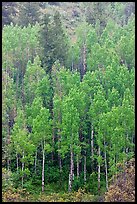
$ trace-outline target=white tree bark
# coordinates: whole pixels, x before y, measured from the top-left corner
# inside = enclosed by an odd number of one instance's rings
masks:
[[[61,139],[60,132],[61,132],[59,128],[58,130],[58,149],[62,148],[61,147]],[[62,172],[62,162],[60,153],[58,153],[58,157],[59,163],[60,172]]]
[[[100,164],[98,164],[98,192],[100,195]],[[100,157],[100,147],[98,147],[98,154]]]
[[[7,166],[8,172],[10,168],[9,169],[10,163],[9,158],[7,158]]]
[[[16,157],[17,169],[17,174],[18,172],[18,154],[16,152]]]
[[[93,139],[94,135],[93,126],[91,124],[91,169],[93,169],[93,161],[94,159],[93,160],[94,152],[94,143]]]
[[[128,154],[128,148],[126,144],[126,154]],[[126,138],[128,142],[128,132],[127,134],[127,137]]]
[[[54,132],[54,128],[53,126],[52,133],[52,146],[54,150],[55,139]],[[52,163],[54,160],[54,151],[52,151]]]
[[[79,178],[79,156],[77,154],[77,178]]]
[[[43,143],[43,159],[42,172],[42,192],[44,192],[44,171],[45,157],[45,148],[44,150],[45,146],[45,140]]]
[[[84,182],[86,182],[86,152],[85,150],[84,161]]]
[[[74,167],[73,154],[72,147],[69,149],[71,149],[70,152],[71,150],[70,155],[71,153],[71,158],[70,169],[69,180],[69,184],[68,191],[71,192],[72,188],[72,184],[74,176]]]
[[[36,148],[35,160],[35,175],[36,173],[37,161],[37,150]]]
[[[83,63],[84,75],[86,72],[86,44],[84,42],[83,49]]]
[[[9,172],[10,166],[10,156],[9,149],[7,149],[7,168]],[[7,141],[7,145],[11,144],[10,143],[10,126],[8,124],[8,128]],[[8,119],[9,121],[9,117],[8,115]]]
[[[23,183],[24,177],[23,173],[24,169],[24,161],[22,163],[22,189],[23,187]],[[24,150],[23,153],[23,157],[22,158],[24,159]]]
[[[105,150],[104,154],[105,158],[105,166],[106,180],[106,189],[108,192],[108,174],[107,163],[106,150],[106,146],[105,141],[104,139],[104,144]]]
[[[62,172],[62,160],[60,156],[59,155],[59,160],[60,172]]]

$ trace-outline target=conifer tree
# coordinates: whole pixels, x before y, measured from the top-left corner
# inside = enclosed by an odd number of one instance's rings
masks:
[[[59,60],[59,62],[63,65],[65,62],[67,57],[68,41],[66,37],[66,35],[63,28],[62,27],[61,17],[59,13],[60,12],[55,12],[54,17],[53,15],[53,20],[51,21],[52,16],[48,15],[50,14],[45,14],[43,20],[43,22],[41,28],[40,40],[40,44],[42,48],[42,52],[41,56],[42,62],[42,66],[46,69],[47,73],[51,73],[51,70],[53,65],[55,61]]]

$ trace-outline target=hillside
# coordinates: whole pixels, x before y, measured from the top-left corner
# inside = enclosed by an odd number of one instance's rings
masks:
[[[68,202],[102,201],[106,191],[106,200],[119,200],[134,201],[134,164],[133,160],[135,153],[135,47],[135,9],[134,2],[11,2],[2,2],[2,109],[2,183],[3,201],[51,201]],[[127,169],[123,168],[127,162]],[[129,177],[126,173],[130,174],[131,182]]]
[[[91,22],[100,15],[101,19],[102,17],[106,20],[112,16],[113,20],[115,18],[115,20],[120,22],[119,17],[123,22],[123,15],[128,16],[125,18],[127,18],[132,14],[130,13],[135,13],[135,6],[134,2],[122,2],[118,4],[113,2],[111,3],[104,2],[100,3],[102,4],[100,8],[98,10],[98,1],[97,3],[91,2],[32,2],[30,6],[31,11],[33,14],[33,8],[32,8],[34,5],[34,16],[35,14],[35,10],[38,10],[38,15],[40,22],[42,19],[44,14],[47,14],[54,15],[55,11],[59,11],[62,17],[62,21],[65,29],[66,29],[68,34],[69,34],[71,39],[75,41],[76,39],[76,27],[78,27],[83,22],[87,21]],[[8,24],[12,22],[16,24],[20,24],[20,14],[25,4],[21,2],[3,2],[2,7],[3,7],[2,12],[3,24]],[[110,10],[111,7],[117,9],[114,12]],[[113,15],[117,15],[118,19],[116,19]],[[6,19],[6,15],[8,17],[9,15],[9,19]],[[24,13],[24,15],[28,15],[26,14]]]
[[[41,9],[41,10],[43,14],[48,13],[52,15],[53,15],[55,11],[59,11],[62,17],[62,21],[64,25],[64,26],[67,30],[71,37],[74,37],[75,32],[75,28],[79,25],[84,21],[85,13],[84,14],[85,10],[83,3],[84,2],[57,2],[60,4],[54,5],[47,4],[45,9]]]

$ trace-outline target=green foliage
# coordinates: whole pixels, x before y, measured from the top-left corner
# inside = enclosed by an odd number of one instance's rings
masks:
[[[62,64],[66,62],[67,57],[68,41],[65,33],[62,27],[61,18],[60,13],[56,11],[53,17],[53,22],[51,22],[51,19],[49,14],[45,14],[43,20],[42,27],[41,25],[40,37],[39,39],[42,50],[41,51],[41,56],[42,64],[47,73],[51,73],[51,70],[52,66],[56,60],[60,60],[58,61]]]
[[[135,39],[134,30],[135,24],[133,11],[134,5],[129,3],[107,2],[105,6],[99,2],[90,2],[84,3],[77,2],[83,9],[83,17],[84,11],[88,11],[87,16],[88,23],[83,20],[75,30],[76,40],[72,39],[68,40],[65,29],[61,21],[63,19],[58,11],[51,15],[46,14],[43,20],[40,24],[33,22],[25,27],[11,24],[3,27],[2,48],[3,61],[2,86],[2,129],[3,177],[3,181],[4,201],[20,201],[29,200],[33,202],[37,201],[82,202],[97,200],[102,199],[93,196],[99,194],[99,183],[101,196],[109,184],[118,173],[123,171],[123,166],[130,158],[134,157],[135,145],[135,123],[134,119],[135,109],[134,97],[135,75],[135,60],[134,45]],[[44,172],[45,191],[41,195],[41,181],[43,177],[40,172]],[[68,178],[72,176],[72,192],[67,194],[68,186]],[[34,196],[28,196],[25,191],[18,189],[23,187],[33,194],[38,193]],[[74,176],[69,166],[73,167],[74,161]],[[94,5],[88,9],[83,6]],[[48,4],[44,4],[45,10]],[[131,182],[127,183],[131,186]]]
[[[35,97],[36,97],[37,93],[36,91],[38,86],[39,86],[41,80],[44,78],[45,72],[41,67],[40,64],[41,64],[40,60],[38,56],[36,56],[34,60],[34,63],[32,63],[29,61],[27,65],[26,72],[24,78],[25,91],[25,95],[26,103],[31,103]],[[29,80],[29,85],[28,83]]]

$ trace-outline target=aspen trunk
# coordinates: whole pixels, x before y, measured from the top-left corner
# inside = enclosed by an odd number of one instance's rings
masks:
[[[86,152],[85,150],[84,161],[84,182],[86,182]]]
[[[25,110],[25,100],[24,87],[24,80],[22,80],[22,88],[21,92],[22,90],[21,96],[22,100],[23,110]]]
[[[94,158],[93,160],[94,152],[94,143],[93,139],[94,135],[93,126],[91,124],[91,169],[93,172],[93,166]]]
[[[16,101],[18,101],[18,95],[19,83],[19,70],[18,72],[19,68],[17,68],[17,72],[16,81]]]
[[[10,155],[9,157],[10,153],[9,155],[9,149],[7,149],[7,168],[9,172],[10,166]],[[10,143],[10,125],[8,125],[8,131],[7,144],[8,146]],[[8,119],[10,122],[9,116]]]
[[[62,148],[61,147],[61,142],[60,129],[58,129],[58,149]],[[58,153],[58,158],[59,164],[60,172],[62,172],[62,162],[60,153]]]
[[[68,191],[71,192],[72,188],[72,184],[74,176],[74,167],[73,154],[72,147],[71,150],[71,161],[70,168],[69,181],[69,186]]]
[[[58,158],[59,164],[60,174],[62,171],[62,160],[60,154],[58,152]]]
[[[60,168],[60,172],[62,172],[62,160],[60,156],[59,162]]]
[[[73,72],[74,63],[73,62],[73,51],[72,54],[72,60],[71,71]]]
[[[43,159],[42,172],[42,192],[44,192],[44,171],[45,157],[45,148],[44,150],[45,145],[45,141],[44,140],[43,149]]]
[[[87,73],[86,72],[86,44],[84,42],[83,49],[83,74]]]
[[[105,139],[104,141],[105,153],[104,152],[105,160],[105,166],[106,180],[106,189],[108,192],[108,174],[107,163],[106,152],[106,148]]]
[[[23,173],[24,169],[24,160],[22,163],[22,189],[23,187],[23,181],[24,177]],[[23,160],[24,158],[24,150],[23,152]]]
[[[128,154],[128,147],[126,147],[126,154]],[[128,143],[128,132],[127,134],[127,137],[126,138]],[[126,144],[126,146],[127,146],[127,145]]]
[[[134,143],[134,134],[132,134],[131,143]],[[133,146],[133,150],[134,152],[134,148]]]
[[[16,157],[17,169],[17,174],[18,172],[18,154],[16,152]]]
[[[98,165],[98,192],[100,195],[100,162]],[[100,147],[98,147],[98,154],[100,157]]]
[[[35,175],[36,173],[37,161],[37,151],[36,149],[35,160]]]
[[[9,158],[7,158],[7,169],[9,172],[10,167],[9,169],[10,163]]]
[[[54,132],[54,128],[53,126],[52,135],[52,144],[54,150],[55,139]],[[52,159],[52,164],[54,161],[54,152],[52,151],[51,155]]]
[[[79,178],[79,156],[77,154],[77,178]]]
[[[124,150],[126,154],[126,161],[124,161],[126,166],[127,162],[127,158],[128,150],[127,144],[128,138],[128,132],[127,135],[125,138],[125,146]]]

